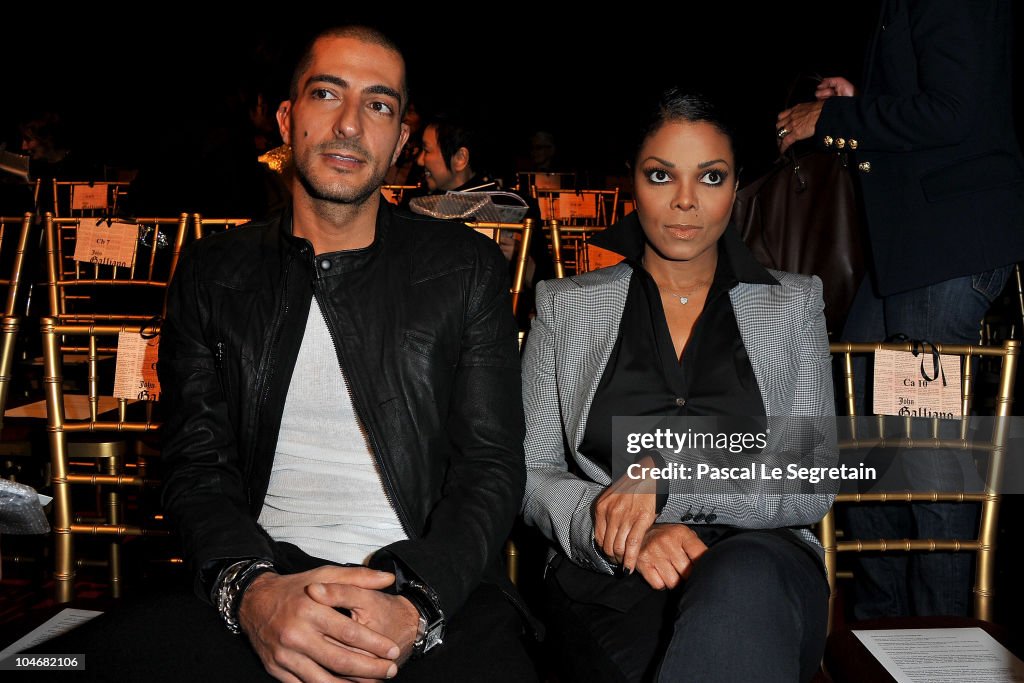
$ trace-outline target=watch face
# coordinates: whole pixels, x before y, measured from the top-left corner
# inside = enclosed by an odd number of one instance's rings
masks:
[[[424,652],[428,651],[434,647],[443,643],[444,631],[443,625],[438,625],[431,629],[425,636],[425,641]]]

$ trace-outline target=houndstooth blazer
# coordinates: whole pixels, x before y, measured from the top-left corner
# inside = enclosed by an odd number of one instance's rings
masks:
[[[611,481],[602,469],[579,452],[590,406],[617,338],[633,269],[622,263],[576,277],[540,282],[536,293],[537,314],[529,335],[523,361],[523,396],[527,427],[525,444],[527,483],[522,509],[526,522],[537,527],[577,565],[610,574],[613,568],[593,544],[592,503]],[[779,285],[739,283],[728,292],[741,336],[755,374],[771,428],[765,454],[794,448],[790,417],[807,416],[831,418],[835,415],[830,356],[823,312],[822,285],[818,278],[769,270]],[[763,482],[741,494],[722,494],[721,490],[670,495],[657,521],[677,523],[687,510],[716,508],[717,524],[745,528],[790,528],[824,556],[814,536],[806,527],[824,517],[832,502],[833,494],[812,494],[786,483]],[[836,463],[834,420],[821,421],[832,428],[813,436],[810,447],[805,440],[796,448],[813,449],[815,463]],[[567,471],[567,448],[583,478]]]

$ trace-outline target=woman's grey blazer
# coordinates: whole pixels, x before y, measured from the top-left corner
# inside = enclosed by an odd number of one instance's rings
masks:
[[[538,528],[577,565],[610,574],[613,568],[593,544],[592,503],[611,481],[601,468],[578,452],[585,432],[587,414],[618,335],[632,270],[626,263],[574,277],[540,282],[536,292],[537,315],[530,330],[523,361],[523,395],[526,423],[527,482],[522,511],[526,522]],[[819,278],[771,271],[779,285],[738,283],[729,293],[740,333],[749,357],[769,419],[768,444],[760,458],[799,451],[816,466],[833,466],[837,460],[831,366],[823,309],[822,288]],[[690,493],[671,493],[657,522],[678,522],[686,510],[715,509],[716,524],[745,528],[793,528],[795,533],[822,552],[808,526],[824,517],[832,502],[834,491],[823,491],[821,484],[811,491],[800,480],[764,481],[745,482],[741,492],[725,493],[720,481],[708,485],[708,490],[689,488]],[[567,472],[566,443],[583,477]],[[686,455],[663,454],[666,460],[686,463]]]

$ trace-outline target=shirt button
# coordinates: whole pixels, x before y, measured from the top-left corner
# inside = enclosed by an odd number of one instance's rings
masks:
[[[686,399],[681,397],[679,397],[675,399],[675,401],[676,405],[682,407],[686,405]]]
[[[331,264],[330,260],[326,259],[324,259],[320,261],[320,268],[325,271],[329,270],[331,268]]]

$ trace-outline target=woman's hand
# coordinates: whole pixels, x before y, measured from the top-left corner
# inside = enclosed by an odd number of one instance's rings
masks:
[[[828,77],[822,79],[816,88],[815,93],[816,99],[820,100],[835,96],[850,97],[856,95],[856,88],[851,82],[842,77]]]
[[[644,536],[657,517],[656,508],[657,481],[648,477],[634,478],[624,475],[609,486],[594,502],[594,535],[597,546],[601,548],[605,555],[631,573],[634,569]],[[643,472],[654,466],[653,459],[646,457],[639,461]]]
[[[659,590],[676,588],[679,582],[690,574],[694,563],[708,548],[687,525],[676,523],[654,525],[645,533],[638,557],[636,568],[652,588]]]

